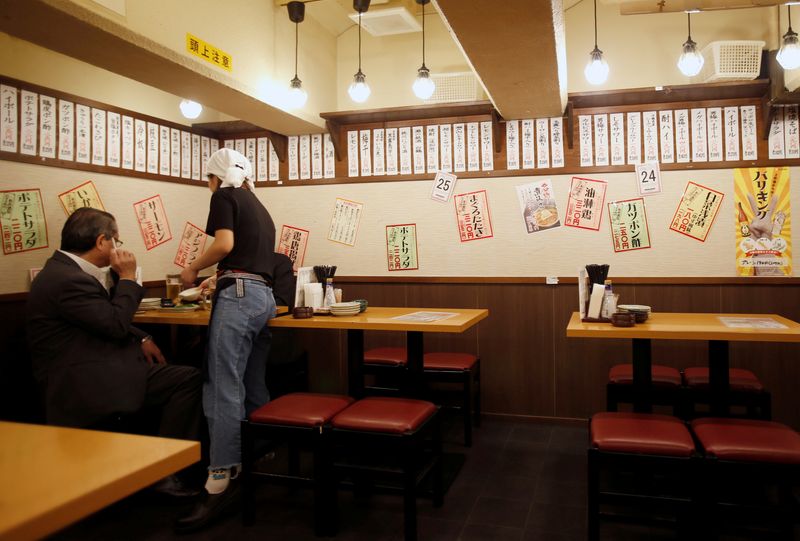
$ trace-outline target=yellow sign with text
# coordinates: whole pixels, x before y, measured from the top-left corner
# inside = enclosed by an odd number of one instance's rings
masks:
[[[196,56],[206,61],[215,66],[220,67],[228,71],[232,71],[232,57],[227,53],[191,34],[187,32],[186,41],[187,51]]]

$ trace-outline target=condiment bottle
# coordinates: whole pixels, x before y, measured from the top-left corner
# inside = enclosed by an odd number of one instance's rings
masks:
[[[749,225],[745,214],[743,210],[741,202],[738,202],[738,218],[741,235],[743,237],[750,237],[750,232]]]
[[[602,304],[601,313],[601,318],[610,319],[612,312],[616,309],[611,307],[614,302],[613,295],[612,284],[611,280],[604,280],[604,296]]]

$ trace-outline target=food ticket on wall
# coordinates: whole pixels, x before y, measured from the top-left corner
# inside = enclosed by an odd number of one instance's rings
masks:
[[[351,246],[354,246],[361,216],[363,212],[364,204],[340,198],[337,197],[329,231],[328,240]]]
[[[148,251],[172,239],[171,233],[166,215],[160,194],[133,204],[145,246]]]
[[[277,249],[277,252],[285,254],[291,259],[293,266],[293,270],[297,271],[299,267],[302,267],[310,231],[291,226],[285,225],[282,228]]]
[[[614,251],[617,252],[632,251],[651,247],[645,209],[644,198],[637,198],[628,200],[610,202],[608,206]]]
[[[486,238],[491,238],[493,234],[486,191],[482,190],[463,194],[458,194],[454,196],[454,200],[460,238],[461,242],[464,242]]]
[[[573,177],[571,183],[564,224],[566,226],[594,230],[599,230],[607,186],[605,181]]]
[[[0,191],[0,226],[3,238],[3,253],[6,255],[36,250],[48,247],[47,226],[40,190],[36,189]]]
[[[388,271],[414,270],[419,268],[418,264],[416,232],[416,224],[400,224],[386,226],[387,251]]]
[[[61,194],[58,196],[63,208],[68,216],[72,214],[77,209],[83,207],[88,207],[102,210],[106,210],[95,187],[92,181],[88,181]]]
[[[791,218],[790,205],[790,179],[788,167],[771,167],[769,168],[742,168],[734,170],[734,198],[736,222],[736,267],[738,276],[792,276]]]
[[[725,194],[692,182],[688,182],[669,229],[704,242],[716,217]]]
[[[186,222],[175,258],[174,263],[182,268],[186,268],[202,254],[208,237],[202,229],[189,222]]]
[[[549,179],[516,186],[516,190],[523,219],[527,232],[532,233],[561,226],[553,188],[551,181]]]

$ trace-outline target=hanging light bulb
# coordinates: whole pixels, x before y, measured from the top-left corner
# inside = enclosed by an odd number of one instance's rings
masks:
[[[302,108],[306,103],[308,98],[308,94],[302,87],[302,82],[297,75],[298,57],[298,43],[299,23],[304,20],[305,3],[298,1],[292,1],[287,4],[288,13],[290,20],[295,23],[296,34],[295,53],[295,73],[294,78],[290,81],[290,85],[287,98],[287,107],[294,109]]]
[[[202,112],[203,108],[201,104],[193,101],[184,99],[180,102],[179,107],[182,114],[185,118],[190,119],[197,119]]]
[[[365,76],[361,69],[361,23],[362,13],[368,9],[371,0],[354,0],[354,7],[358,13],[359,22],[358,23],[358,35],[359,39],[358,44],[358,70],[354,77],[353,81],[348,88],[348,93],[353,101],[359,103],[365,102],[371,94],[371,89],[365,80]]]
[[[424,100],[430,98],[433,94],[435,90],[435,84],[430,77],[430,72],[425,63],[425,6],[431,0],[416,0],[422,7],[422,65],[418,70],[417,77],[412,86],[414,94],[419,98]]]
[[[782,45],[777,54],[777,60],[782,67],[786,70],[795,69],[800,67],[800,43],[798,40],[798,34],[792,30],[791,23],[791,6],[787,5],[788,19],[789,26],[787,31],[784,35]]]
[[[594,27],[595,45],[590,54],[590,59],[584,70],[585,77],[590,84],[597,85],[605,83],[608,77],[609,71],[609,67],[603,56],[603,52],[597,47],[597,17],[596,0],[594,0]]]
[[[697,44],[691,38],[691,13],[687,11],[688,31],[688,36],[687,41],[683,43],[682,53],[676,65],[683,74],[690,77],[695,76],[700,72],[704,64],[704,58],[697,49]]]

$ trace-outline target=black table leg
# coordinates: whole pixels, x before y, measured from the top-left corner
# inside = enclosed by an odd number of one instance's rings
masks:
[[[364,330],[349,329],[347,332],[348,388],[348,394],[353,397],[358,399],[363,397],[364,391],[363,373],[362,369],[364,354]]]
[[[421,397],[424,383],[423,352],[423,333],[416,331],[409,331],[407,334],[407,348],[408,356],[407,360],[408,378],[408,383],[409,387],[408,392],[409,396],[417,398]]]
[[[726,341],[713,340],[709,342],[709,376],[710,402],[710,411],[713,416],[727,416],[729,413],[729,343]]]
[[[652,380],[651,357],[651,341],[648,339],[632,339],[633,353],[633,376],[634,398],[634,411],[641,413],[648,413],[652,412],[652,396],[651,392]]]

